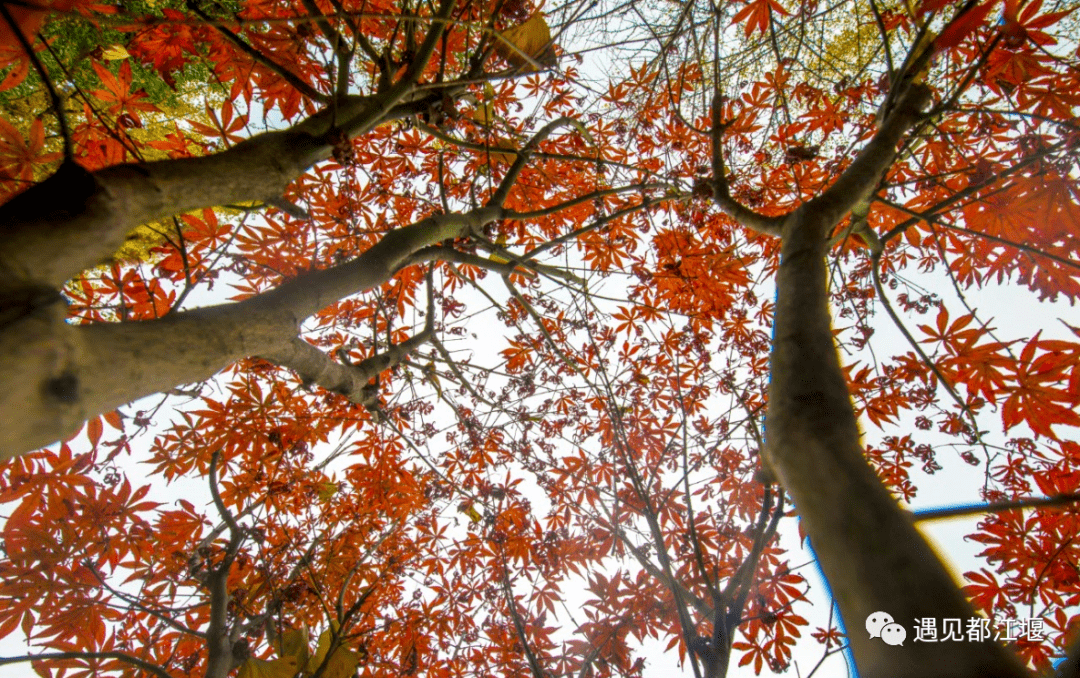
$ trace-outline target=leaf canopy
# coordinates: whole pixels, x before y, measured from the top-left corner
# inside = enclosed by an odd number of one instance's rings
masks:
[[[1010,647],[1031,670],[1047,671],[1066,652],[1077,621],[1077,519],[1080,332],[1066,315],[1080,294],[1080,225],[1078,15],[1075,2],[882,2],[578,3],[374,0],[54,2],[5,4],[0,36],[0,211],[0,339],[25,351],[0,364],[6,400],[72,403],[66,441],[3,461],[0,638],[30,642],[40,675],[236,675],[250,677],[644,675],[663,646],[669,662],[697,675],[802,671],[848,642],[808,579],[792,506],[762,460],[769,381],[781,232],[807,211],[844,203],[828,233],[828,291],[835,337],[869,465],[893,496],[915,507],[940,475],[978,471],[970,501],[1008,502],[980,517],[969,538],[983,547],[963,592],[991,620],[1037,619],[1045,630]],[[74,170],[85,193],[52,189]],[[43,289],[63,292],[64,307],[39,301]],[[876,152],[882,168],[852,179]],[[880,141],[909,117],[893,144]],[[1038,495],[1059,499],[1024,509]]]

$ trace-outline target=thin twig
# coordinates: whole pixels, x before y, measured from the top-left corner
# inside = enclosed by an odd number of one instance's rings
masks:
[[[223,24],[211,21],[211,17],[201,10],[193,0],[188,0],[187,4],[189,9],[220,33],[223,37],[255,62],[269,69],[307,97],[322,104],[330,104],[334,98],[317,90],[299,77],[246,42]]]
[[[939,509],[933,509],[914,511],[915,522],[944,519],[988,513],[995,513],[1018,509],[1041,508],[1068,508],[1072,505],[1080,502],[1080,493],[1069,493],[1050,497],[1023,499],[983,504],[977,504]]]
[[[163,668],[154,664],[129,654],[117,651],[102,651],[100,652],[49,652],[32,655],[26,655],[14,657],[0,657],[0,666],[23,662],[58,660],[85,659],[89,660],[114,659],[124,662],[161,678],[175,678]]]
[[[38,74],[47,90],[51,106],[58,121],[63,142],[63,153],[65,162],[74,162],[74,154],[72,142],[66,115],[62,105],[62,101],[43,65],[37,56],[31,44],[8,10],[5,2],[0,2],[0,13],[9,25]]]

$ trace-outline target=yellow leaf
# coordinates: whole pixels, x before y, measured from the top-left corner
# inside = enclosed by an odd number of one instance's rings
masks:
[[[166,240],[162,233],[170,233],[173,229],[173,225],[165,221],[161,221],[136,227],[128,234],[124,243],[111,257],[111,261],[129,263],[150,261],[153,257],[152,249],[161,245]]]
[[[321,674],[322,678],[351,678],[355,673],[358,663],[358,657],[356,653],[346,647],[338,646],[329,657]],[[309,660],[305,669],[306,674],[314,674],[322,665],[333,642],[334,631],[328,629],[321,634],[314,654]],[[335,622],[333,625],[335,629],[339,626]]]
[[[482,102],[474,111],[472,117],[474,121],[482,125],[486,125],[496,118],[493,105],[489,102]]]
[[[491,151],[488,154],[489,159],[498,163],[502,163],[508,165],[512,164],[517,158],[517,153],[511,153]]]
[[[284,659],[294,659],[297,666],[305,664],[307,662],[309,650],[308,651],[309,638],[306,626],[298,629],[289,629],[284,632],[280,638],[279,651],[279,656]]]
[[[113,60],[121,60],[129,58],[130,55],[123,45],[114,45],[104,48],[101,56],[106,60],[112,61]]]
[[[318,486],[318,496],[321,501],[329,501],[337,492],[339,488],[337,483],[329,481],[322,483]]]
[[[549,27],[540,12],[536,12],[522,24],[503,31],[495,46],[495,52],[515,67],[522,67],[527,72],[539,70],[539,66],[554,67],[557,61]]]
[[[482,516],[471,504],[466,507],[461,507],[459,510],[464,513],[470,518],[472,522],[477,523],[482,520]]]
[[[432,362],[425,367],[425,377],[436,389],[438,397],[441,399],[443,394],[439,378],[436,372],[434,363]]]
[[[595,139],[583,123],[578,120],[572,120],[571,123],[588,142],[591,146],[596,146]]]
[[[299,665],[294,657],[269,660],[263,660],[255,658],[250,658],[242,664],[238,674],[238,678],[294,678],[299,670]]]

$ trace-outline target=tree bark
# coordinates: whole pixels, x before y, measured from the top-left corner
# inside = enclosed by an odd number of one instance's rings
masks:
[[[897,143],[916,121],[927,95],[917,84],[897,98],[898,106],[841,177],[822,195],[793,212],[783,221],[767,420],[765,460],[792,498],[843,616],[857,665],[863,678],[1008,677],[1025,675],[1017,658],[993,641],[936,643],[915,641],[911,630],[919,618],[974,618],[974,611],[911,518],[886,491],[865,459],[856,418],[833,338],[828,302],[828,280],[825,260],[828,236],[854,205],[874,194],[882,175],[893,162]],[[890,646],[864,629],[866,618],[876,612],[886,612],[910,634],[901,646]]]
[[[415,87],[436,48],[456,0],[441,0],[432,26],[400,80],[374,95],[345,97],[286,131],[262,133],[211,156],[115,166],[91,173],[73,163],[66,163],[51,177],[0,207],[0,417],[0,459],[16,456],[73,434],[85,420],[135,399],[179,384],[201,381],[241,357],[287,351],[301,320],[336,300],[383,283],[414,252],[480,227],[503,212],[498,208],[485,208],[465,214],[437,215],[391,232],[356,260],[332,269],[308,273],[271,291],[238,304],[194,310],[147,322],[74,326],[65,323],[65,309],[57,290],[69,279],[113,254],[133,228],[149,221],[203,207],[280,197],[289,183],[332,152],[331,130],[354,138],[390,120],[410,115],[462,87],[453,83],[420,93]]]
[[[371,96],[347,96],[288,129],[259,134],[223,151],[208,156],[119,165],[91,173],[73,163],[65,163],[53,176],[0,206],[0,308],[11,306],[11,300],[25,295],[24,290],[57,289],[76,274],[102,262],[122,245],[126,234],[139,225],[191,210],[238,202],[279,198],[288,184],[317,162],[330,157],[334,145],[329,133],[334,129],[351,139],[392,120],[412,115],[464,87],[454,83],[421,92],[415,86],[433,54],[456,0],[442,0],[430,29],[400,80]]]
[[[337,300],[385,283],[411,255],[434,244],[473,232],[505,213],[501,208],[480,208],[465,214],[436,215],[390,232],[355,260],[330,269],[310,272],[265,293],[238,303],[197,309],[151,321],[74,326],[65,323],[66,307],[56,295],[31,307],[0,329],[0,411],[6,424],[0,428],[0,459],[15,456],[71,435],[88,418],[173,386],[205,380],[232,362],[248,356],[264,355],[285,360],[295,352],[293,344],[300,321]]]
[[[800,210],[784,224],[781,266],[777,278],[777,299],[766,436],[766,460],[792,498],[841,611],[860,673],[865,678],[932,678],[936,676],[964,676],[988,678],[1025,675],[1017,660],[995,642],[916,643],[910,631],[918,618],[974,618],[975,613],[912,520],[883,487],[865,459],[854,412],[833,339],[828,308],[825,256],[826,235],[833,225],[807,210]],[[910,633],[902,646],[889,646],[879,638],[870,638],[864,626],[867,617],[876,612],[887,612]]]
[[[226,150],[208,156],[119,165],[91,173],[76,165],[66,163],[53,175],[0,207],[0,289],[34,286],[56,289],[79,273],[106,260],[123,244],[127,234],[139,225],[187,211],[253,200],[267,200],[281,196],[289,184],[315,163],[330,157],[332,147],[324,138],[330,128],[331,112],[326,109],[287,130],[261,133]],[[367,97],[350,97],[338,110],[342,130],[366,129],[414,113],[431,94],[408,103],[389,106],[390,96],[383,94]]]

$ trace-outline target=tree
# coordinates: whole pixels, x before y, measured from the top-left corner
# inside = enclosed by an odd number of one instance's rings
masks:
[[[1013,339],[967,302],[974,288],[1009,279],[1047,300],[1078,296],[1075,94],[1079,89],[1073,5],[1034,2],[786,3],[570,5],[548,18],[526,3],[192,2],[121,8],[75,2],[51,4],[65,19],[118,32],[133,63],[91,64],[101,87],[56,75],[70,65],[45,39],[44,6],[0,4],[15,44],[4,86],[39,87],[51,112],[28,125],[4,123],[0,314],[4,473],[0,501],[11,504],[0,576],[0,636],[20,630],[48,647],[32,657],[38,670],[186,675],[517,674],[640,675],[639,641],[663,636],[696,676],[721,676],[735,663],[783,671],[802,632],[804,583],[775,540],[790,499],[830,581],[862,676],[1018,676],[1067,652],[1076,592],[1075,442],[1080,344],[1047,328]],[[912,463],[933,471],[950,462],[908,428],[936,429],[986,472],[985,568],[961,591],[895,499],[913,497]],[[883,610],[908,629],[925,619],[972,619],[975,607],[1001,620],[1038,601],[1051,634],[1044,642],[907,643],[897,648],[861,634],[862,619]],[[156,106],[133,80],[137,68],[170,82],[202,64],[219,93],[207,123],[180,124],[163,140],[141,141],[124,121]],[[206,510],[187,499],[163,506],[116,461],[130,457],[150,464],[149,483],[204,477]],[[172,219],[153,260],[100,267],[140,224]],[[910,345],[873,354],[874,310],[881,309]],[[599,77],[588,41],[614,55],[630,69]],[[956,293],[929,294],[910,277],[937,268]],[[569,588],[583,583],[592,596],[580,611],[564,608]],[[501,352],[478,348],[468,333],[505,334]],[[192,304],[216,286],[234,289],[233,303]],[[842,638],[833,625],[812,634],[831,653]],[[851,326],[834,331],[830,300]],[[775,305],[760,286],[775,279]],[[170,157],[144,161],[146,146]]]

